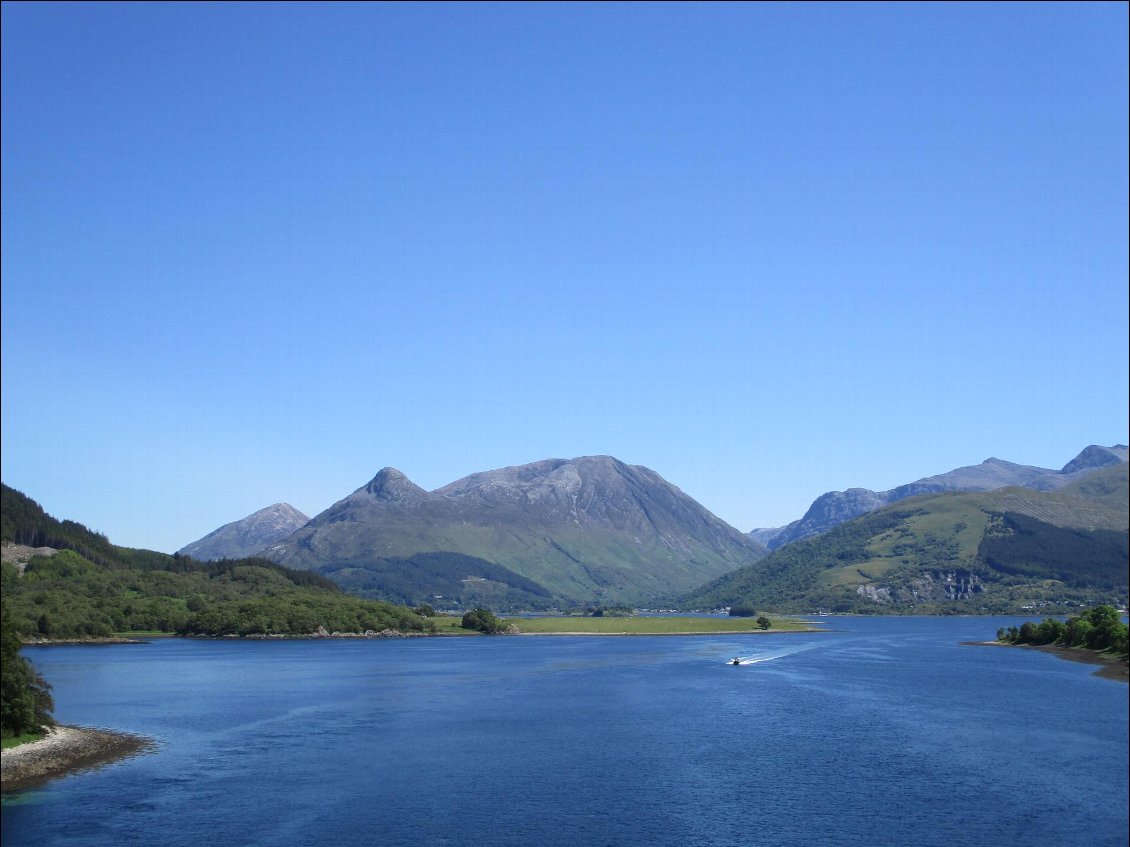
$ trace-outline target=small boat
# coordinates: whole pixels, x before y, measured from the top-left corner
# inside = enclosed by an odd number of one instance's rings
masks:
[[[731,662],[732,665],[740,665],[741,661],[740,657],[735,657]]]

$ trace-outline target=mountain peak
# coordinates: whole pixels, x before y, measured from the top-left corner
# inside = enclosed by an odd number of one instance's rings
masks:
[[[290,504],[280,502],[262,509],[242,519],[225,525],[180,549],[178,553],[201,561],[218,560],[226,558],[239,558],[257,554],[269,546],[285,538],[308,522],[309,518]]]
[[[428,495],[426,491],[409,480],[407,476],[397,469],[392,467],[385,467],[364,487],[364,491],[378,499],[391,502],[400,501]]]
[[[1106,447],[1098,445],[1091,445],[1087,447],[1062,468],[1062,473],[1069,474],[1080,470],[1095,469],[1118,464],[1127,461],[1129,451],[1127,446],[1118,444],[1111,447]]]
[[[299,568],[347,567],[372,574],[402,567],[388,562],[422,556],[464,556],[503,568],[540,586],[540,591],[571,602],[642,602],[713,578],[756,559],[764,550],[655,473],[641,466],[625,464],[610,456],[584,456],[571,459],[553,458],[471,474],[428,493],[393,468],[384,468],[371,482],[313,519],[300,533],[269,550],[272,560]],[[416,570],[396,577],[427,595],[429,590]],[[472,570],[459,572],[460,578],[481,576]],[[495,603],[507,595],[495,594]]]
[[[254,518],[260,516],[264,516],[273,515],[291,517],[304,523],[310,519],[289,503],[279,502],[265,508],[248,517]]]

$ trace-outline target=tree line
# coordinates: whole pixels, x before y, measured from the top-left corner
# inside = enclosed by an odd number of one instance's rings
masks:
[[[0,737],[6,739],[31,734],[42,734],[46,728],[54,724],[51,714],[53,703],[49,686],[20,653],[21,639],[8,612],[7,603],[0,597]]]
[[[1076,617],[1068,617],[1064,622],[1049,617],[1040,623],[1029,621],[1021,625],[998,629],[997,640],[1003,643],[1041,645],[1052,644],[1065,647],[1084,648],[1115,653],[1125,658],[1128,654],[1128,626],[1121,621],[1118,610],[1109,605],[1099,605]]]
[[[52,556],[32,558],[21,576],[10,562],[3,565],[0,584],[7,602],[7,617],[18,636],[24,639],[100,638],[127,632],[158,632],[206,636],[291,635],[310,634],[320,630],[357,633],[376,631],[428,632],[435,626],[411,610],[375,600],[366,600],[314,585],[298,585],[275,567],[266,567],[254,560],[225,562],[220,566],[182,572],[102,568],[67,549]]]

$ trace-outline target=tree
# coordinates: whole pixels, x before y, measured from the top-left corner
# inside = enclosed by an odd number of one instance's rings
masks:
[[[1085,612],[1081,617],[1085,620],[1089,621],[1095,628],[1099,628],[1106,624],[1115,624],[1119,623],[1119,614],[1117,609],[1110,605],[1099,605]]]
[[[1043,644],[1050,644],[1055,642],[1062,638],[1066,632],[1066,625],[1063,623],[1052,618],[1048,618],[1037,627],[1037,639],[1036,643]]]
[[[487,634],[496,634],[505,631],[505,624],[490,611],[483,608],[476,608],[464,614],[460,627],[481,632]]]
[[[0,736],[7,738],[30,733],[41,733],[55,722],[49,713],[53,708],[50,687],[20,653],[21,643],[13,621],[4,605],[0,602]]]
[[[742,617],[754,617],[757,613],[754,606],[746,604],[740,604],[729,607],[729,616]]]
[[[771,622],[769,618],[763,615],[762,615],[757,618],[756,622],[758,626],[761,630],[768,630],[771,626]]]
[[[1065,646],[1085,646],[1088,642],[1089,637],[1094,628],[1088,620],[1071,618],[1068,622],[1066,629],[1065,642]]]

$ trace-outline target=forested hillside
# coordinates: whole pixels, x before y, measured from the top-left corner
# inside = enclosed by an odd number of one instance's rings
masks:
[[[1061,614],[1101,602],[1124,607],[1130,585],[1124,466],[1099,471],[1088,485],[1053,493],[1014,488],[982,493],[924,495],[838,525],[826,533],[785,546],[751,566],[729,573],[677,601],[684,608],[715,608],[742,603],[782,612],[933,613],[1021,613],[1033,607]]]
[[[208,635],[310,634],[319,631],[354,633],[369,631],[425,632],[429,623],[407,608],[346,595],[331,580],[313,573],[296,571],[258,558],[202,563],[190,558],[117,546],[79,523],[54,519],[31,499],[4,484],[0,542],[57,549],[53,555],[34,556],[22,566],[6,561],[1,572],[6,615],[21,638],[66,638],[103,637],[122,632],[153,631]]]

